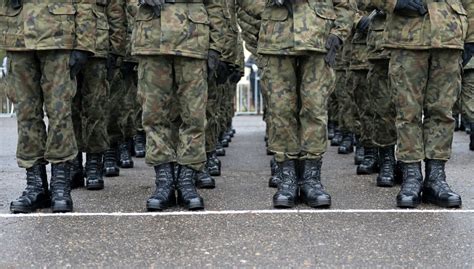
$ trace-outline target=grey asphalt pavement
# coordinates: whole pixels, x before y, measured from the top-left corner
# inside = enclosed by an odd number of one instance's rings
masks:
[[[333,205],[329,211],[311,210],[302,204],[296,208],[302,211],[280,213],[272,210],[271,198],[275,190],[267,187],[270,157],[266,156],[264,144],[264,125],[259,117],[242,116],[236,118],[234,124],[238,132],[223,158],[223,175],[216,178],[217,189],[200,191],[211,214],[183,215],[179,207],[165,211],[172,215],[148,215],[145,210],[145,201],[153,190],[153,170],[145,165],[143,159],[135,159],[135,169],[121,170],[121,177],[106,179],[106,188],[102,191],[73,190],[73,196],[76,215],[50,215],[48,210],[42,210],[48,215],[20,216],[9,216],[9,202],[20,194],[24,186],[24,171],[17,167],[15,158],[16,136],[16,123],[14,118],[0,118],[0,228],[0,268],[44,267],[48,268],[65,267],[82,268],[87,267],[140,268],[199,267],[246,268],[314,267],[398,268],[474,268],[474,152],[468,150],[468,136],[456,132],[453,148],[453,157],[446,167],[451,186],[463,196],[463,209],[446,211],[430,205],[423,205],[416,211],[396,210],[395,197],[399,188],[379,188],[375,186],[375,176],[356,176],[353,155],[344,156],[336,154],[336,148],[330,147],[324,159],[323,172],[324,184],[333,197]],[[241,210],[254,210],[247,213]]]

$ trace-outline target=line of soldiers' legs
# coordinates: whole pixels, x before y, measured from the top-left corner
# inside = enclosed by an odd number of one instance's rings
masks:
[[[147,154],[147,140],[143,123],[143,109],[137,91],[138,82],[137,63],[123,62],[121,69],[116,72],[112,81],[107,81],[106,59],[92,58],[77,78],[77,88],[74,81],[66,79],[58,83],[63,86],[52,85],[44,86],[44,93],[35,89],[36,81],[22,80],[21,76],[11,78],[14,85],[22,85],[24,89],[33,89],[33,92],[10,92],[9,96],[17,103],[17,114],[19,121],[19,165],[26,168],[27,187],[21,196],[11,203],[10,210],[14,213],[29,213],[38,209],[51,207],[52,212],[70,212],[74,209],[70,190],[84,187],[89,190],[104,190],[106,177],[116,177],[120,175],[120,169],[130,169],[134,167],[133,157],[144,158]],[[221,162],[217,156],[224,156],[235,132],[232,126],[236,82],[229,81],[221,85],[210,85],[207,107],[206,144],[206,160],[203,168],[196,169],[173,162],[154,165],[156,190],[146,203],[148,211],[162,210],[178,203],[189,209],[204,209],[204,202],[195,188],[215,189],[215,181],[213,177],[221,175]],[[68,63],[63,59],[67,54],[45,52],[34,56],[26,53],[10,53],[15,73],[21,75],[21,68],[36,68],[36,59],[43,63],[45,69],[41,71],[45,79],[49,79],[48,74],[56,74],[47,69],[66,70],[67,66],[54,66],[58,63]],[[49,132],[58,131],[56,139],[49,139],[43,119],[43,99],[51,97],[46,94],[51,94],[61,103],[70,100],[72,105],[67,108],[59,106],[65,111],[54,111],[55,107],[45,107],[49,118]],[[54,150],[50,155],[71,155],[51,164],[51,179],[49,184],[46,169],[47,161],[40,157],[33,161],[22,161],[22,153],[31,152],[38,156],[45,156],[47,150]],[[180,144],[178,132],[182,122],[179,111],[169,111],[176,119],[172,120],[173,144]],[[72,118],[72,126],[56,126],[57,118],[61,116]],[[30,141],[32,133],[38,142]],[[40,142],[46,140],[46,150]],[[77,144],[78,154],[73,153],[75,149]],[[25,121],[33,116],[35,120]],[[50,144],[57,142],[64,146]],[[24,158],[31,160],[31,155]],[[21,126],[22,122],[29,126]],[[70,122],[65,119],[61,122]]]
[[[401,189],[396,198],[397,206],[404,208],[415,208],[423,201],[443,207],[460,207],[462,203],[460,195],[451,190],[446,181],[445,164],[450,152],[450,121],[439,119],[430,107],[425,108],[425,124],[431,124],[438,120],[439,132],[446,132],[441,136],[427,137],[427,144],[436,145],[431,139],[447,140],[446,143],[438,142],[443,148],[426,148],[426,155],[435,157],[424,159],[425,167],[425,175],[423,179],[422,161],[404,162],[396,158],[397,133],[404,133],[403,126],[397,126],[397,98],[404,97],[405,92],[398,95],[394,87],[390,87],[389,68],[389,60],[376,60],[372,62],[369,70],[336,70],[335,90],[328,102],[328,138],[331,142],[331,146],[338,146],[338,154],[349,154],[355,151],[354,160],[357,175],[377,174],[376,185],[380,187],[393,187],[397,184],[401,184]],[[270,71],[264,70],[263,84],[268,83],[264,87],[264,97],[267,101],[265,120],[267,124],[267,153],[275,156],[270,163],[271,171],[269,186],[278,189],[273,198],[273,205],[277,208],[292,208],[298,201],[315,208],[331,206],[331,198],[321,182],[322,150],[310,153],[297,149],[301,145],[307,145],[318,138],[312,139],[305,135],[309,126],[304,126],[309,119],[302,113],[296,111],[304,111],[309,95],[305,90],[305,73],[296,81],[291,81],[291,77],[302,70],[294,70],[286,77],[285,71],[274,68]],[[472,102],[474,72],[466,72],[464,76],[465,102]],[[400,155],[409,155],[418,145],[404,145],[404,148],[398,148]],[[289,149],[288,144],[280,145],[282,141],[288,141],[293,138],[302,142]],[[270,66],[289,66],[281,57],[278,64],[274,63],[275,59],[270,58]],[[287,111],[281,105],[288,107],[297,100],[298,107]],[[474,150],[474,132],[470,132],[471,136],[470,150]],[[279,93],[278,89],[294,91],[295,96],[291,97],[289,92]],[[324,127],[324,115],[319,115],[319,125]],[[304,61],[297,59],[294,65],[304,67]],[[320,90],[326,86],[321,82],[314,82]],[[273,70],[282,77],[281,81],[274,76]],[[474,127],[473,121],[466,130]],[[320,138],[319,144],[326,145]],[[404,113],[402,109],[398,109],[398,113]],[[318,129],[314,126],[312,132]],[[429,94],[440,94],[433,92]]]

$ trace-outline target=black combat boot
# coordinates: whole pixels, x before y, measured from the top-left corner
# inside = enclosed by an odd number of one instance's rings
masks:
[[[331,204],[331,196],[325,191],[323,186],[321,183],[321,172],[322,160],[302,160],[301,163],[301,171],[298,182],[299,187],[300,191],[300,196],[301,200],[309,206],[314,208],[325,207],[329,207]]]
[[[91,154],[93,153],[87,153],[86,158],[86,188],[89,190],[100,190],[104,188],[103,171],[103,154],[99,153]]]
[[[360,175],[369,175],[375,173],[379,171],[378,160],[378,148],[371,148],[365,147],[364,150],[364,159],[362,163],[357,167],[357,174]]]
[[[279,174],[280,182],[278,185],[278,190],[273,197],[273,206],[276,208],[291,208],[295,206],[297,200],[298,194],[298,190],[296,168],[296,160],[287,160],[278,164],[279,168]]]
[[[421,169],[421,162],[411,163],[406,163],[400,162],[402,173],[403,182],[400,191],[397,196],[397,206],[403,208],[416,208],[421,202],[421,194],[423,182],[423,177]]]
[[[195,210],[204,209],[204,202],[202,197],[198,193],[194,184],[194,180],[196,176],[196,171],[186,166],[179,165],[179,170],[178,177],[176,181],[176,185],[178,196],[178,203],[183,206],[187,209],[191,210]]]
[[[105,151],[104,158],[104,175],[107,177],[114,177],[119,176],[120,170],[117,160],[117,151],[115,147],[113,147]]]
[[[470,123],[471,130],[470,133],[470,142],[469,147],[471,151],[474,151],[474,123]]]
[[[229,142],[230,141],[226,140],[223,136],[220,140],[222,146],[225,148],[229,147]]]
[[[376,182],[377,186],[382,187],[393,187],[395,184],[395,172],[396,162],[395,157],[394,146],[389,146],[385,147],[381,147],[379,150],[379,163],[380,171]]]
[[[354,141],[353,134],[349,132],[344,132],[342,141],[338,149],[338,154],[349,154],[353,152],[354,150]]]
[[[27,185],[21,196],[15,200],[11,202],[10,207],[10,211],[13,213],[29,213],[33,212],[38,209],[43,208],[49,207],[51,203],[48,187],[46,168],[44,164],[36,164],[32,167],[26,169],[26,177]]]
[[[161,211],[173,206],[176,205],[175,185],[174,181],[175,175],[174,168],[174,164],[170,163],[166,163],[154,167],[155,172],[156,176],[155,181],[156,188],[153,194],[147,201],[146,206],[148,211]]]
[[[221,174],[221,162],[217,158],[217,157],[214,150],[213,152],[207,153],[207,159],[206,163],[207,171],[210,176],[220,176]]]
[[[336,127],[334,134],[334,136],[331,140],[331,146],[340,146],[341,142],[342,144],[342,140],[343,138],[342,133],[339,128]]]
[[[70,163],[66,162],[62,162],[64,163],[52,164],[52,174],[50,186],[51,192],[51,208],[53,213],[64,213],[73,211],[73,202],[71,196],[71,188],[70,184],[71,182],[70,167]]]
[[[196,187],[202,189],[214,189],[216,186],[215,180],[212,177],[209,172],[209,170],[206,163],[206,165],[203,170],[196,173],[196,177],[195,182]]]
[[[129,150],[129,143],[125,142],[119,145],[119,164],[121,168],[132,168],[134,167],[134,163]]]
[[[145,157],[146,153],[146,137],[145,132],[141,131],[139,131],[134,137],[134,151],[135,155],[137,158],[141,158]]]
[[[441,207],[450,208],[456,207],[461,207],[462,203],[461,196],[456,193],[452,191],[450,187],[446,181],[445,166],[446,161],[442,160],[433,160],[429,159],[425,161],[425,180],[423,186],[423,190],[422,197],[424,202],[431,203]]]
[[[280,175],[278,163],[275,158],[272,158],[271,162],[270,160],[271,176],[268,183],[270,188],[277,188],[280,181],[279,175]]]
[[[223,139],[227,140],[230,144],[232,141],[232,137],[230,132],[229,131],[225,131],[227,132],[224,132],[223,137]]]
[[[219,139],[218,139],[216,147],[216,155],[221,157],[226,155],[226,152]]]
[[[73,161],[72,159],[71,168],[71,176],[72,180],[71,182],[71,186],[73,189],[77,188],[84,187],[84,174],[85,176],[83,164],[82,152],[79,152],[75,159]]]
[[[336,124],[334,121],[329,121],[328,124],[328,140],[332,140],[335,134],[335,130]]]

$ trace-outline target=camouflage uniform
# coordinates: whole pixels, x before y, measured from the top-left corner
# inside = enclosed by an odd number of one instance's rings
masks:
[[[384,34],[384,47],[391,49],[390,74],[391,86],[397,89],[396,101],[397,115],[396,122],[398,138],[397,145],[397,158],[406,163],[412,163],[421,161],[425,159],[448,160],[451,154],[451,146],[453,138],[454,122],[452,115],[452,110],[461,86],[461,71],[459,61],[464,42],[474,39],[474,23],[471,18],[474,11],[473,3],[466,0],[440,1],[424,0],[425,4],[428,8],[428,13],[424,16],[407,14],[401,15],[394,12],[396,1],[373,0],[372,2],[389,14]]]
[[[113,0],[105,1],[97,1],[94,9],[94,13],[97,18],[97,33],[96,52],[95,57],[91,58],[79,76],[78,86],[78,90],[74,99],[73,114],[72,114],[79,151],[90,153],[102,153],[108,148],[109,144],[107,130],[106,107],[109,95],[109,83],[107,80],[107,58],[110,53],[119,56],[124,56],[125,32],[125,23],[124,4],[123,0]]]
[[[262,15],[262,24],[259,37],[258,51],[262,56],[263,79],[268,89],[269,105],[268,109],[272,123],[269,132],[269,149],[276,153],[276,161],[281,162],[291,159],[321,159],[326,149],[327,141],[326,137],[327,127],[327,105],[328,99],[334,88],[335,78],[334,70],[325,63],[324,59],[326,38],[332,33],[344,40],[348,35],[352,24],[352,18],[348,13],[349,1],[328,1],[328,3],[308,1],[291,3],[293,13],[289,12],[287,8],[267,5]],[[313,28],[305,28],[305,24],[319,25]]]
[[[66,162],[74,159],[78,152],[71,115],[71,103],[76,91],[76,81],[69,78],[69,60],[71,49],[94,52],[95,42],[96,22],[94,18],[93,7],[88,1],[34,1],[24,0],[21,8],[13,10],[10,6],[10,1],[2,0],[0,4],[0,49],[7,49],[9,61],[9,71],[7,96],[15,103],[18,125],[18,136],[17,159],[20,167],[29,168],[40,162],[46,161],[55,164]],[[48,129],[45,125],[43,108],[45,108],[48,119]]]
[[[206,105],[207,99],[207,67],[206,62],[209,48],[221,52],[217,44],[221,44],[220,35],[222,5],[210,0],[201,2],[197,1],[188,4],[177,0],[175,4],[166,4],[161,13],[161,17],[157,17],[151,8],[147,6],[140,6],[137,14],[132,41],[132,54],[136,55],[139,60],[138,81],[138,95],[143,108],[143,126],[147,135],[147,145],[146,160],[147,164],[155,166],[175,162],[183,166],[187,166],[195,170],[201,170],[206,159],[205,148]],[[175,134],[173,131],[173,120],[172,109],[179,111],[181,123]],[[179,139],[177,144],[173,143],[176,135]],[[173,108],[173,98],[177,99]]]

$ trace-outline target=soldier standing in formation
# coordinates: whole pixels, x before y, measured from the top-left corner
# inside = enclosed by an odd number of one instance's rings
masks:
[[[207,0],[186,0],[160,1],[146,0],[144,5],[140,6],[136,19],[132,47],[133,54],[137,56],[139,61],[138,79],[138,93],[143,109],[143,124],[147,137],[147,146],[146,163],[154,167],[156,174],[156,190],[147,202],[147,209],[151,211],[162,210],[176,203],[175,190],[179,204],[189,209],[204,209],[204,201],[196,190],[194,182],[197,172],[203,169],[206,161],[205,138],[207,87],[207,77],[214,74],[218,65],[221,49],[219,41],[221,37],[219,27],[223,22],[221,1]],[[173,128],[172,104],[174,104],[180,118],[180,125]]]
[[[85,175],[86,179],[86,188],[90,190],[99,190],[104,188],[103,171],[103,154],[109,147],[109,138],[107,130],[107,122],[108,101],[110,89],[109,82],[113,79],[117,63],[123,58],[125,51],[126,20],[124,10],[124,0],[97,0],[93,10],[97,18],[96,54],[90,59],[78,76],[78,89],[73,101],[73,121],[79,152],[73,163],[72,175],[72,187],[84,187],[82,152],[86,153]]]
[[[47,0],[39,2],[26,0],[22,1],[2,0],[0,4],[0,16],[2,37],[0,47],[7,50],[9,62],[8,95],[15,105],[18,124],[18,137],[17,158],[19,166],[26,169],[27,187],[21,196],[10,204],[10,210],[15,213],[28,213],[40,208],[51,206],[53,212],[69,212],[73,210],[73,202],[70,195],[71,185],[70,164],[78,153],[71,114],[72,100],[76,92],[76,77],[95,50],[96,36],[96,22],[93,5],[86,1],[61,1]],[[49,188],[46,171],[46,163],[50,163],[53,169]],[[45,107],[48,118],[48,129],[43,119],[44,114]]]

